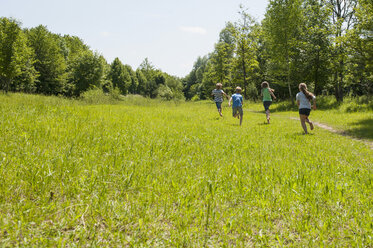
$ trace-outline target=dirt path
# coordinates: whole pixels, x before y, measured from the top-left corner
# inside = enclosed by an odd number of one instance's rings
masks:
[[[341,131],[337,130],[332,127],[325,124],[313,121],[314,126],[316,126],[320,128],[324,129],[333,133],[347,137],[354,140],[362,142],[366,144],[373,150],[373,142],[369,141],[365,139],[357,138],[350,135],[346,132],[345,131]],[[290,119],[299,121],[299,118],[291,117],[290,118]]]

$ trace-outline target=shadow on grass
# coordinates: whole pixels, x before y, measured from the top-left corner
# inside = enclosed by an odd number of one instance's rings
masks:
[[[363,139],[366,139],[373,140],[373,119],[371,118],[367,118],[369,119],[365,119],[355,122],[351,123],[350,126],[351,128],[346,131],[345,134],[346,135],[355,137]]]

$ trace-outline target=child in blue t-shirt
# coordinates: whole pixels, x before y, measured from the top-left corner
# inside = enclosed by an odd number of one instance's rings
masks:
[[[236,93],[232,95],[230,99],[229,100],[229,106],[231,106],[231,102],[233,99],[232,111],[233,117],[238,117],[236,118],[240,119],[240,125],[242,125],[243,113],[242,107],[243,103],[243,98],[241,94],[240,94],[242,90],[240,87],[236,87],[235,91]]]

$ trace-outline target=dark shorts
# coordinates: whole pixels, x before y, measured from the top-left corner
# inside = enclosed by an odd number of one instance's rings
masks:
[[[243,113],[242,106],[238,107],[232,107],[232,114],[234,117],[237,113],[238,111],[241,117],[242,115],[243,117]]]
[[[267,111],[272,103],[272,101],[263,101],[263,105],[266,111]]]
[[[216,104],[217,109],[221,109],[222,102],[215,102]]]
[[[308,117],[310,115],[311,109],[306,108],[302,108],[300,109],[299,110],[299,114],[302,115],[306,115]]]

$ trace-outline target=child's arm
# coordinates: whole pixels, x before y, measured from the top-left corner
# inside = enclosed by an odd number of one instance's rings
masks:
[[[300,105],[300,101],[299,100],[295,101],[297,102],[298,109]]]
[[[228,103],[230,107],[231,105],[232,96],[229,100],[229,103]]]
[[[276,97],[273,92],[274,91],[270,90],[270,93],[275,100],[276,98]]]
[[[224,94],[228,101],[229,98],[227,94],[223,91],[223,96]]]

